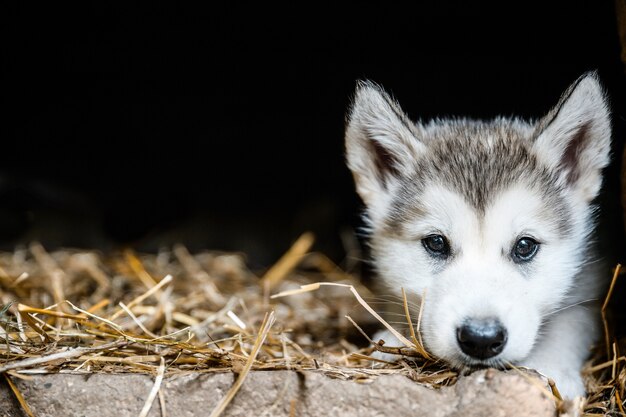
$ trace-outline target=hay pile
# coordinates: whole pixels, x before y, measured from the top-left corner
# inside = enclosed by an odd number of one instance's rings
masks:
[[[207,252],[191,254],[181,245],[153,254],[137,254],[130,250],[107,254],[68,250],[48,252],[37,242],[11,253],[0,253],[0,370],[27,412],[28,407],[10,379],[45,373],[150,373],[156,375],[154,390],[146,402],[146,413],[157,396],[162,377],[176,373],[191,372],[235,372],[240,377],[212,415],[218,416],[232,398],[250,370],[315,370],[333,377],[363,382],[382,374],[401,374],[421,383],[437,387],[454,383],[458,374],[432,358],[421,348],[418,333],[404,339],[405,346],[397,349],[369,344],[366,337],[382,324],[375,311],[381,306],[355,275],[345,272],[320,253],[309,252],[313,236],[305,233],[274,266],[260,276],[247,269],[242,254]],[[610,361],[601,348],[589,366],[589,386],[592,392],[586,410],[591,415],[605,415],[622,410],[626,377],[625,357],[620,356],[618,344],[613,344]],[[375,349],[408,354],[408,358],[392,363],[374,360],[369,356]],[[406,318],[415,325],[420,317],[411,317]]]

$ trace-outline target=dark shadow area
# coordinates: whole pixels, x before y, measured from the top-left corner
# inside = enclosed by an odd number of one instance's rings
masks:
[[[541,116],[555,103],[563,90],[583,72],[597,69],[610,95],[614,112],[615,145],[613,165],[607,170],[603,218],[614,233],[611,248],[622,248],[623,231],[619,201],[619,165],[625,128],[626,87],[612,2],[562,3],[559,11],[521,12],[519,5],[489,9],[455,5],[361,8],[347,12],[310,8],[277,10],[164,8],[152,4],[139,9],[125,5],[82,3],[10,10],[4,42],[2,150],[0,169],[0,245],[4,250],[36,238],[48,247],[70,246],[111,248],[127,244],[149,252],[179,240],[193,249],[207,248],[246,251],[253,266],[270,265],[299,234],[310,229],[317,234],[316,248],[340,262],[346,254],[341,232],[351,233],[361,226],[360,205],[344,162],[343,138],[344,118],[357,79],[372,79],[393,93],[413,119],[453,115],[488,118],[500,115]]]

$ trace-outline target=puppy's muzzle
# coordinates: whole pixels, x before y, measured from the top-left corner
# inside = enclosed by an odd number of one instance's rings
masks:
[[[457,341],[462,351],[469,356],[473,358],[482,360],[491,358],[502,352],[506,344],[507,338],[507,330],[497,319],[489,318],[487,319],[469,319],[465,321],[461,327],[457,328]]]

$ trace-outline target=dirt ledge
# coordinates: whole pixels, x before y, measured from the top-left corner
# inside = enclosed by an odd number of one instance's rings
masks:
[[[557,415],[554,402],[542,392],[540,379],[534,384],[518,373],[483,370],[462,378],[453,386],[435,390],[418,384],[400,375],[381,376],[368,383],[337,380],[316,372],[258,371],[249,374],[243,386],[223,415],[231,417],[240,416],[285,416],[296,415],[301,417],[328,416],[353,417],[427,415],[431,417],[526,416],[540,417]],[[97,374],[87,375],[51,374],[32,377],[30,381],[13,378],[36,417],[53,416],[138,416],[155,380],[148,375],[130,374]],[[165,400],[166,416],[171,417],[204,416],[210,413],[234,381],[233,373],[196,374],[167,377],[161,387]],[[5,382],[0,388],[0,417],[20,417],[24,415]],[[160,404],[157,398],[148,416],[154,417],[161,416]]]

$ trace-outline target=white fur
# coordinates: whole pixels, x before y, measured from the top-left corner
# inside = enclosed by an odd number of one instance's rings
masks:
[[[528,356],[533,347],[542,317],[561,306],[554,301],[562,299],[579,267],[579,262],[572,262],[569,253],[578,251],[575,242],[559,241],[555,225],[541,219],[542,206],[540,196],[529,187],[521,186],[507,190],[495,199],[484,215],[479,217],[461,196],[434,184],[423,195],[422,203],[430,208],[426,217],[414,220],[407,219],[413,239],[376,238],[372,241],[374,258],[378,261],[378,269],[385,272],[385,278],[391,287],[402,287],[414,294],[427,293],[423,311],[422,332],[427,348],[453,364],[474,363],[459,351],[456,340],[456,330],[467,317],[498,317],[509,331],[509,340],[504,351],[497,358],[500,364],[504,362],[519,363]],[[453,262],[440,273],[430,273],[428,254],[422,247],[420,239],[433,233],[441,233],[448,238],[457,254]],[[508,253],[517,236],[530,235],[543,243],[534,261],[532,278],[525,277],[517,266],[501,255],[503,251]]]
[[[347,127],[346,138],[348,164],[354,174],[358,192],[366,203],[371,235],[372,253],[379,275],[389,289],[403,288],[413,294],[425,294],[421,334],[428,350],[459,369],[478,365],[501,366],[511,363],[535,368],[555,380],[560,391],[569,398],[585,394],[580,370],[597,333],[597,311],[583,303],[589,299],[598,298],[603,280],[591,269],[586,269],[588,240],[593,227],[593,208],[590,204],[601,188],[601,169],[607,165],[609,156],[610,124],[606,102],[595,75],[588,75],[579,81],[547,119],[537,125],[540,130],[532,139],[533,124],[514,120],[505,126],[529,136],[529,147],[545,169],[554,173],[561,190],[559,195],[571,218],[568,234],[559,229],[562,218],[547,212],[544,189],[522,179],[493,194],[483,210],[478,210],[469,203],[467,197],[433,177],[420,193],[419,203],[426,211],[422,214],[402,219],[403,235],[386,234],[384,221],[401,186],[410,177],[413,160],[428,156],[428,145],[432,132],[446,127],[446,120],[408,128],[397,107],[379,88],[370,85],[360,86]],[[507,328],[508,340],[503,351],[492,359],[480,361],[465,355],[459,347],[455,333],[465,319],[495,317]],[[541,244],[536,256],[529,264],[520,265],[510,260],[511,249],[520,236],[531,236]],[[454,255],[447,263],[433,260],[420,241],[433,233],[447,237]],[[377,141],[393,158],[395,176],[388,176],[383,184],[367,141]],[[490,147],[494,146],[495,138],[485,134],[481,139]],[[394,344],[396,340],[383,333],[388,344]],[[458,130],[448,128],[449,134],[458,134]],[[567,153],[572,146],[576,147],[574,152]]]

